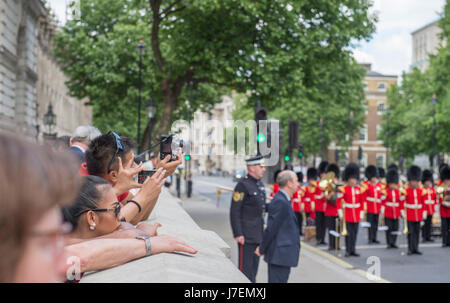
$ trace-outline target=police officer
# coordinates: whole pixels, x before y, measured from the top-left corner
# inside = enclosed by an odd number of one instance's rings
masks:
[[[230,219],[233,235],[238,244],[238,267],[240,271],[244,273],[249,280],[254,284],[259,264],[259,257],[254,253],[256,249],[261,242],[263,233],[264,223],[263,217],[266,206],[266,194],[264,184],[260,181],[264,174],[265,170],[263,156],[257,156],[246,160],[248,175],[238,182],[234,190],[230,210]]]

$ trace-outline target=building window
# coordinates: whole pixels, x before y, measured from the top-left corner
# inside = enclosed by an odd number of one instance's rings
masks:
[[[368,82],[366,81],[363,82],[364,87],[364,91],[368,91]]]
[[[368,138],[368,127],[369,126],[365,125],[364,126],[360,128],[359,133],[359,141],[361,141],[366,142]]]
[[[379,167],[386,167],[386,155],[384,153],[382,154],[377,153],[376,156],[376,166]]]
[[[377,111],[378,115],[382,115],[386,109],[386,105],[385,102],[378,102],[377,107]]]
[[[382,92],[386,92],[387,88],[387,86],[385,82],[382,82],[378,83],[378,91]]]

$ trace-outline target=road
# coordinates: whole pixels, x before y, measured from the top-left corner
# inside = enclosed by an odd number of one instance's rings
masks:
[[[371,282],[366,277],[366,272],[377,273],[381,276],[382,281],[397,282],[450,282],[450,248],[442,248],[439,237],[434,243],[420,244],[419,248],[423,252],[422,256],[415,255],[411,256],[406,256],[406,239],[402,235],[398,240],[399,249],[386,249],[384,232],[380,231],[377,237],[381,244],[371,245],[366,244],[368,237],[366,228],[359,228],[356,251],[362,256],[348,258],[342,257],[343,251],[337,252],[329,252],[325,246],[316,247],[314,243],[302,241],[302,248],[298,267],[293,269],[290,276],[289,283],[302,282],[312,282],[316,283],[337,282],[364,283]],[[217,185],[234,188],[235,183],[230,178],[198,176],[193,178],[193,196],[189,199],[182,196],[183,205],[186,210],[201,228],[215,231],[231,248],[231,261],[237,265],[237,245],[233,238],[229,221],[229,210],[232,192],[222,191],[222,195],[218,201],[216,194]],[[261,259],[256,282],[267,282],[267,264]],[[344,248],[344,238],[340,245]],[[174,192],[174,186],[170,189]]]

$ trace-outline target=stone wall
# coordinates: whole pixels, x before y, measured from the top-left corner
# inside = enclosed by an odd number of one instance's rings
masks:
[[[182,207],[182,202],[171,195],[167,189],[163,188],[161,195],[155,208],[150,217],[149,222],[160,222],[163,226],[157,230],[159,234],[167,234],[178,237],[198,250],[197,254],[193,255],[178,253],[165,253],[153,255],[136,260],[114,268],[90,274],[84,276],[81,281],[85,283],[104,282],[137,282],[166,283],[248,283],[249,281],[236,267],[230,260],[231,254],[230,247],[214,232],[201,229],[186,212]]]

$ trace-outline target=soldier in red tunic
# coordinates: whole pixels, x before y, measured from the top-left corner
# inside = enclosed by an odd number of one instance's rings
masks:
[[[325,243],[326,228],[325,213],[324,215],[326,204],[324,194],[320,188],[319,185],[320,180],[326,175],[326,170],[328,166],[328,161],[322,161],[319,165],[318,172],[319,170],[319,179],[316,184],[316,192],[314,205],[315,217],[316,233],[317,245],[327,245],[326,241]]]
[[[378,182],[379,174],[377,168],[372,165],[368,165],[365,171],[365,175],[368,181],[363,182],[361,189],[365,206],[364,208],[367,212],[367,220],[370,224],[370,227],[368,229],[368,238],[369,244],[376,243],[380,243],[377,239],[378,224],[379,220],[379,216],[381,208],[381,186]]]
[[[357,234],[360,220],[363,215],[363,203],[361,195],[361,189],[357,184],[359,179],[360,171],[359,166],[354,163],[349,163],[345,169],[343,179],[346,183],[344,187],[339,188],[342,195],[339,199],[344,211],[344,220],[345,220],[348,233],[345,239],[346,245],[346,257],[353,256],[360,256],[355,252],[357,238]]]
[[[408,255],[417,254],[421,255],[422,254],[419,250],[419,243],[420,223],[423,217],[423,203],[425,190],[420,187],[419,183],[421,179],[421,170],[419,166],[413,165],[407,170],[408,186],[406,189],[406,198],[404,206],[404,214],[406,213],[407,222],[408,228]]]
[[[307,178],[308,184],[304,189],[302,200],[302,201],[304,205],[304,209],[307,218],[315,219],[315,212],[311,209],[314,208],[314,201],[317,189],[316,183],[318,174],[317,169],[316,169],[312,167],[307,169]],[[308,221],[307,219],[306,225],[308,225]]]
[[[395,168],[387,171],[386,177],[386,181],[389,187],[381,191],[382,197],[381,195],[382,202],[381,213],[385,219],[385,223],[388,228],[386,232],[386,240],[387,248],[399,248],[396,244],[397,235],[396,234],[399,229],[399,219],[401,215],[401,211],[405,199],[405,195],[402,195],[398,185],[399,181],[399,175]]]
[[[434,242],[432,238],[431,239],[432,233],[432,217],[435,211],[435,206],[437,203],[436,189],[433,186],[433,173],[429,170],[424,170],[422,176],[422,184],[426,193],[424,197],[424,207],[423,218],[425,223],[422,228],[422,242]]]
[[[445,165],[440,172],[440,176],[443,184],[439,188],[443,191],[439,195],[439,200],[441,220],[441,231],[442,235],[443,247],[450,247],[450,167]]]
[[[338,211],[341,207],[338,202],[338,198],[339,192],[337,189],[336,192],[327,193],[326,199],[325,214],[326,221],[327,227],[329,231],[329,246],[328,250],[340,249],[339,244],[339,238],[334,236],[330,231],[338,232],[338,228],[340,225],[338,218]],[[338,186],[340,174],[340,169],[336,164],[332,163],[328,165],[326,173],[333,172],[335,176],[334,183]]]
[[[301,185],[300,187],[293,195],[291,199],[291,203],[294,213],[296,216],[298,223],[300,234],[301,235],[303,234],[302,231],[303,218],[302,217],[302,200],[302,191],[303,189]],[[303,184],[303,173],[301,172],[296,172],[300,184]]]

